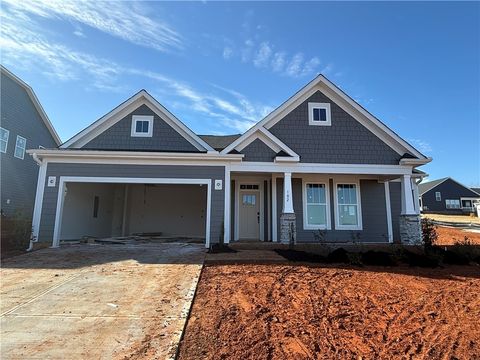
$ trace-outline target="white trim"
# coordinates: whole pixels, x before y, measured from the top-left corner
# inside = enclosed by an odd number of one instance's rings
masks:
[[[330,103],[319,103],[309,102],[308,105],[308,113],[309,125],[314,126],[331,126],[331,114]],[[314,120],[314,118],[313,113],[315,109],[322,109],[326,110],[326,120],[324,121],[318,120]]]
[[[2,65],[0,65],[1,72],[4,73],[21,86],[27,93],[44,123],[54,140],[57,145],[60,145],[62,142],[60,138],[54,128],[40,102],[32,88],[28,84],[18,77],[11,72]]]
[[[240,193],[243,191],[256,191],[259,193],[260,209],[260,214],[259,241],[265,241],[264,236],[264,198],[264,182],[263,178],[253,177],[245,177],[243,178],[235,178],[235,199],[236,201],[234,205],[235,206],[234,229],[234,240],[236,241],[240,240],[239,232],[240,222]],[[249,184],[258,185],[260,189],[240,189],[240,185],[244,185]]]
[[[134,115],[132,116],[131,129],[131,137],[152,137],[153,133],[154,117],[150,115]],[[144,133],[145,132],[137,132],[136,129],[136,123],[139,121],[144,122],[148,122],[148,132]]]
[[[336,178],[334,181],[334,202],[335,210],[334,208],[335,222],[335,230],[356,230],[360,231],[363,230],[362,216],[361,197],[361,193],[360,182],[358,179],[354,181],[343,181],[342,179]],[[339,221],[338,202],[338,195],[337,186],[340,185],[356,185],[356,194],[357,202],[356,206],[357,210],[357,219],[358,225],[340,225]]]
[[[2,127],[0,127],[0,131],[5,131],[7,135],[7,136],[6,140],[5,140],[1,138],[0,137],[0,142],[4,142],[6,143],[5,147],[5,151],[1,151],[1,148],[0,151],[2,153],[6,153],[8,148],[9,136],[10,131]]]
[[[403,175],[401,178],[401,198],[402,208],[401,215],[417,215],[416,210],[414,204],[414,195],[412,185],[412,179],[411,175]]]
[[[437,202],[441,202],[442,200],[441,192],[440,191],[436,191],[435,194],[435,201]]]
[[[290,172],[285,172],[284,174],[283,201],[282,213],[294,214],[293,198],[292,181],[292,173]]]
[[[315,180],[309,180],[306,178],[302,178],[302,194],[303,216],[303,230],[331,230],[331,209],[330,198],[329,183],[329,179],[323,179],[319,178]],[[325,186],[326,208],[326,225],[308,225],[307,200],[307,184],[319,184]]]
[[[299,155],[279,139],[270,132],[264,128],[260,127],[254,132],[250,136],[243,138],[243,136],[240,137],[220,152],[223,154],[227,154],[233,150],[241,151],[250,144],[257,139],[259,139],[263,142],[275,152],[277,153],[282,150],[292,157],[292,161],[299,161]],[[278,158],[284,158],[283,156]]]
[[[62,148],[80,148],[91,140],[122,119],[141,105],[146,105],[160,117],[164,121],[173,128],[196,148],[201,151],[205,150],[217,153],[214,149],[191,130],[148,93],[143,89],[124,102],[80,132],[59,147]]]
[[[224,202],[224,243],[226,244],[230,243],[230,233],[231,225],[230,227],[231,215],[231,179],[229,166],[227,165],[225,167],[225,171]]]
[[[32,221],[32,239],[34,242],[38,241],[39,229],[40,228],[41,214],[43,204],[43,200],[45,185],[46,178],[47,162],[43,162],[40,166],[38,175],[37,184],[33,214]]]
[[[206,226],[206,238],[205,247],[208,248],[210,244],[211,203],[211,179],[197,179],[175,178],[144,178],[110,177],[92,177],[70,176],[60,176],[59,187],[57,198],[57,202],[52,247],[58,247],[60,240],[62,216],[66,183],[72,182],[95,183],[114,183],[137,184],[194,184],[207,185],[207,203]]]
[[[266,189],[265,189],[267,196],[267,203],[266,205],[268,217],[267,215],[267,239],[264,240],[266,241],[271,240],[271,201],[270,186],[270,182],[269,180],[264,180],[264,184],[265,182],[266,181]]]
[[[450,210],[453,209],[462,209],[462,204],[460,199],[445,199],[445,208]],[[447,201],[451,203],[452,202],[458,202],[458,207],[453,207],[448,204],[447,205]]]
[[[387,180],[385,183],[384,181],[385,195],[386,215],[387,219],[387,223],[388,239],[389,243],[393,243],[393,229],[392,222],[391,205],[390,192],[389,183]]]
[[[325,95],[334,101],[339,106],[353,117],[393,149],[400,155],[404,155],[405,152],[410,152],[420,159],[424,159],[427,163],[431,160],[422,154],[411,145],[409,144],[384,124],[352,99],[324,76],[320,74],[286,101],[242,135],[237,141],[237,143],[242,142],[243,140],[262,127],[269,129],[286,115],[311,96],[318,90],[322,91]]]
[[[272,174],[272,205],[271,209],[272,221],[272,242],[276,242],[278,241],[277,236],[277,184],[276,180],[277,178],[275,174]]]
[[[19,135],[17,135],[16,138],[15,146],[14,151],[14,157],[19,159],[23,160],[25,155],[27,144],[27,140],[26,138]],[[23,139],[24,141],[24,147],[18,146],[18,143],[19,139]],[[22,152],[21,157],[16,155],[17,149],[18,148],[22,149]]]
[[[263,173],[278,172],[309,173],[347,174],[376,175],[395,175],[412,174],[412,166],[390,165],[349,164],[336,164],[308,163],[282,164],[262,162],[243,162],[241,163],[231,163],[231,171],[242,172],[259,172]]]

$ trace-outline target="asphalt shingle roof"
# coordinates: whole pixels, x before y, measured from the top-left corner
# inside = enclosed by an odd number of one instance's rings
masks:
[[[218,151],[225,149],[225,148],[241,136],[241,134],[235,134],[231,135],[197,135],[213,148]]]

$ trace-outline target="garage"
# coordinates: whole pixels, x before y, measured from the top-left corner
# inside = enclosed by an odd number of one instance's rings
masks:
[[[62,177],[59,189],[59,198],[57,204],[57,218],[54,234],[54,247],[62,241],[77,240],[85,237],[102,238],[134,236],[149,236],[168,239],[177,238],[197,239],[204,242],[208,245],[209,236],[210,202],[210,180],[194,179],[133,179],[91,178],[75,179]]]

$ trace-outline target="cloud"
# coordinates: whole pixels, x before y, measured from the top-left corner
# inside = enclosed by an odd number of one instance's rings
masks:
[[[253,62],[254,66],[259,67],[266,67],[268,64],[270,57],[272,53],[272,50],[270,46],[267,42],[262,42],[264,43],[261,43],[259,48],[254,57]]]
[[[286,57],[286,53],[284,52],[276,52],[273,56],[271,64],[272,68],[272,71],[277,72],[281,72],[284,68],[286,62],[285,57]]]
[[[149,10],[144,4],[118,1],[113,2],[64,0],[60,1],[50,0],[2,0],[3,10],[16,12],[25,16],[32,15],[44,18],[68,20],[91,27],[115,37],[122,39],[131,43],[160,51],[168,51],[172,49],[180,49],[183,45],[183,37],[161,19],[148,16]]]
[[[83,31],[80,27],[77,27],[73,33],[75,36],[83,38],[86,38],[86,36]]]
[[[288,76],[294,77],[298,77],[302,72],[302,66],[304,57],[302,53],[298,53],[293,56],[285,71]]]
[[[407,140],[418,150],[422,153],[425,154],[429,154],[433,152],[433,149],[431,145],[427,141],[419,139],[412,138]]]
[[[231,58],[233,56],[233,52],[232,48],[231,48],[227,46],[227,47],[224,48],[223,53],[223,58],[227,60]]]

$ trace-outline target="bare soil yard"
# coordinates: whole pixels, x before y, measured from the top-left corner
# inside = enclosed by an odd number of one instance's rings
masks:
[[[466,215],[455,215],[435,214],[422,214],[422,217],[426,217],[436,221],[449,222],[469,223],[473,223],[480,224],[480,218],[472,216]]]
[[[480,245],[480,232],[466,231],[457,228],[443,227],[437,227],[438,240],[435,244],[442,245],[453,245],[457,241],[463,241],[466,235],[470,241],[473,244]]]
[[[179,359],[389,359],[393,358],[428,359],[480,359],[480,270],[478,266],[451,266],[446,268],[422,269],[403,266],[390,268],[378,267],[355,268],[346,266],[327,265],[317,266],[269,265],[212,265],[204,267],[191,313],[180,349]]]

